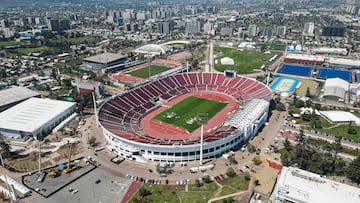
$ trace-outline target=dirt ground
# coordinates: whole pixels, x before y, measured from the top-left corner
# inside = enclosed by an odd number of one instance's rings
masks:
[[[182,52],[181,52],[171,55],[166,58],[169,60],[173,60],[177,62],[184,63],[186,63],[186,59],[189,58],[193,57],[192,56],[192,54],[188,51],[184,51]]]

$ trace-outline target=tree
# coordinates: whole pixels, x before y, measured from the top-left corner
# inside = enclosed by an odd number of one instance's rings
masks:
[[[10,157],[10,151],[11,147],[10,146],[5,139],[5,138],[0,132],[0,143],[1,153],[3,157],[4,158],[6,158]]]
[[[342,138],[341,136],[337,136],[335,140],[335,150],[332,162],[332,171],[335,171],[335,166],[337,158],[337,156],[340,151],[342,147],[341,146],[341,142]]]
[[[229,155],[231,156],[228,156],[229,163],[232,164],[236,165],[238,162],[236,160],[234,155]]]
[[[310,88],[311,87],[307,87],[306,92],[306,97],[311,97]]]
[[[307,99],[305,103],[306,107],[310,108],[311,106],[312,108],[312,101],[309,99]]]
[[[285,150],[289,152],[290,151],[292,150],[292,146],[290,142],[287,137],[286,137],[285,141],[283,143]]]
[[[93,136],[89,138],[87,143],[91,146],[95,146],[96,144],[96,138]]]
[[[143,198],[151,194],[151,192],[145,188],[143,187],[142,186],[139,190],[139,194],[141,197],[142,198]]]
[[[254,146],[251,144],[248,145],[248,150],[250,153],[254,153],[256,150],[255,146]]]
[[[211,182],[209,175],[206,175],[202,177],[203,182],[208,184],[209,183]]]
[[[281,111],[285,111],[286,109],[285,105],[282,103],[277,103],[276,106],[276,110]]]
[[[357,134],[357,133],[356,129],[352,126],[352,122],[349,122],[348,130],[348,134]]]
[[[232,167],[228,167],[226,173],[227,176],[231,177],[235,177],[236,175],[236,174],[233,168]]]
[[[252,161],[255,165],[260,165],[262,162],[259,156],[257,156],[253,158]]]
[[[360,184],[360,157],[358,157],[350,163],[346,171],[346,177],[355,182],[358,184]]]

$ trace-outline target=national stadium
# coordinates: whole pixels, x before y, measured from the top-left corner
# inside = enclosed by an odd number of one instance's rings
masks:
[[[264,125],[267,120],[272,90],[262,83],[254,79],[237,75],[229,79],[225,73],[190,72],[192,73],[179,73],[163,77],[149,82],[120,95],[114,96],[103,104],[97,112],[98,122],[102,129],[107,141],[107,148],[116,154],[136,161],[145,162],[149,160],[156,161],[177,162],[199,160],[201,155],[203,159],[217,157],[231,150],[236,150],[257,134],[259,129]],[[209,121],[201,126],[200,117],[206,115]],[[203,133],[202,153],[200,153],[201,143],[201,133]]]

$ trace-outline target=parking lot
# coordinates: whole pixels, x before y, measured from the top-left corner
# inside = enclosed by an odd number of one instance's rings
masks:
[[[62,203],[66,202],[79,203],[95,203],[104,202],[102,203],[120,202],[124,196],[129,186],[131,181],[126,179],[121,178],[107,173],[101,169],[97,168],[87,174],[83,177],[75,181],[48,198],[45,198],[35,193],[34,193],[29,197],[24,199],[25,202],[48,203]]]

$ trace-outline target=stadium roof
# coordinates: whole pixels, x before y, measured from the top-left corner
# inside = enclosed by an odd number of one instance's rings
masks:
[[[3,90],[0,91],[0,106],[2,106],[10,104],[16,102],[21,101],[28,98],[33,97],[39,96],[40,94],[25,87],[15,86],[10,87],[10,88]]]
[[[110,53],[103,53],[91,57],[85,58],[84,61],[97,63],[104,64],[111,63],[111,62],[126,58],[128,56],[118,54]]]
[[[360,125],[360,118],[349,112],[343,111],[320,111],[320,114],[327,118],[329,120],[334,123],[338,123],[353,122],[357,124],[358,125]]]
[[[237,128],[243,128],[255,123],[255,122],[263,112],[266,107],[267,109],[269,104],[267,101],[260,99],[254,99],[247,102],[242,109],[237,110],[225,123],[225,125],[229,125],[233,126]]]
[[[290,167],[283,167],[282,171],[278,179],[275,191],[276,193],[276,197],[283,197],[294,202],[306,202],[310,203],[315,202],[338,203],[341,202],[352,203],[356,203],[360,202],[360,188],[354,187],[331,180],[324,178],[320,177],[320,175],[299,169]]]
[[[147,54],[156,55],[165,54],[168,50],[168,48],[164,46],[155,44],[147,44],[149,45],[145,45],[138,48],[133,52],[138,53]]]
[[[0,128],[18,131],[27,132],[33,132],[53,119],[66,110],[73,107],[76,103],[55,100],[35,98],[31,98],[1,113],[0,114]]]

